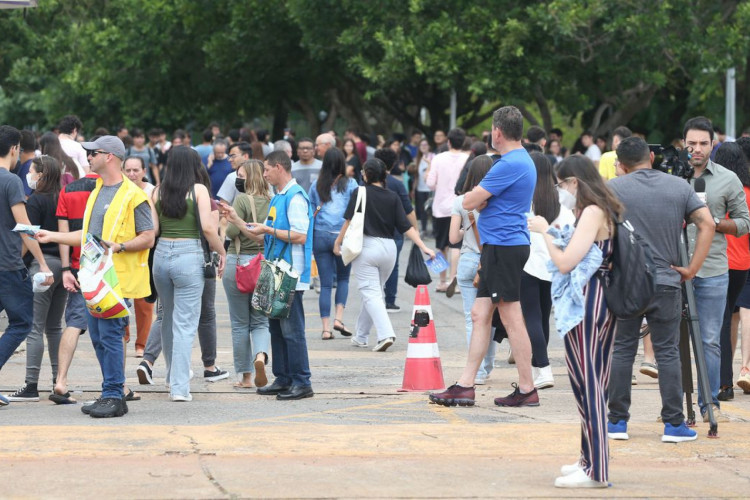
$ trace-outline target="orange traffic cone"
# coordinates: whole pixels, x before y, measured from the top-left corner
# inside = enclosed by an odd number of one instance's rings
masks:
[[[420,285],[416,290],[412,321],[412,329],[410,334],[402,388],[399,392],[408,391],[440,390],[445,388],[442,370],[428,290],[425,285]]]

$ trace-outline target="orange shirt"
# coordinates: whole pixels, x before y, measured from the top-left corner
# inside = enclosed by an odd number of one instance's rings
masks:
[[[736,237],[731,235],[726,235],[727,243],[727,252],[729,269],[734,270],[746,270],[750,269],[750,235],[746,235],[740,237]],[[748,206],[750,209],[750,188],[743,186],[743,188]],[[729,217],[727,213],[727,218]]]

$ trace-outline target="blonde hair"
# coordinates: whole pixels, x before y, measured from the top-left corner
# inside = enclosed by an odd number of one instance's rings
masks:
[[[252,196],[260,196],[270,200],[269,189],[268,185],[263,176],[264,164],[260,160],[250,159],[240,164],[239,169],[243,169],[246,175],[245,184],[245,193]]]

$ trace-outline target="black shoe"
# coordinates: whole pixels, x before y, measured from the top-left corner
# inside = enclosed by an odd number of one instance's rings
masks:
[[[281,384],[277,379],[270,386],[262,387],[257,389],[257,393],[263,395],[277,395],[290,389],[290,386]]]
[[[287,391],[279,393],[276,397],[277,400],[297,400],[312,397],[314,394],[313,390],[311,386],[304,386],[294,385]]]
[[[140,362],[137,371],[137,375],[140,385],[149,385],[153,384],[153,378],[152,369],[145,360]]]
[[[90,411],[89,415],[94,418],[103,418],[120,417],[126,414],[128,411],[127,405],[124,398],[105,398],[100,401],[98,405]]]
[[[401,309],[400,307],[394,304],[386,304],[385,308],[386,308],[387,313],[396,313],[400,311]]]
[[[92,410],[98,406],[102,400],[102,398],[97,398],[96,400],[89,402],[85,403],[81,408],[82,413],[89,415],[90,414]]]
[[[204,379],[209,382],[215,382],[224,379],[228,378],[229,376],[228,372],[222,370],[217,366],[215,366],[213,371],[204,370]]]
[[[732,386],[726,386],[722,387],[718,394],[717,399],[720,401],[729,401],[734,399],[734,391]]]
[[[15,392],[11,394],[7,395],[7,399],[12,402],[35,402],[39,401],[39,394],[37,388],[37,384],[31,384],[27,383]]]

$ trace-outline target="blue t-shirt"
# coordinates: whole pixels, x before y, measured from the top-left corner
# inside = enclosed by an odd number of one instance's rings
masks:
[[[503,155],[500,160],[496,161],[479,185],[493,195],[487,201],[487,206],[481,211],[477,224],[482,244],[488,244],[503,246],[530,245],[530,238],[526,214],[530,211],[536,180],[536,171],[533,161],[525,149],[519,148]]]
[[[22,182],[24,190],[24,193],[27,197],[32,195],[33,190],[28,187],[26,176],[30,169],[32,163],[31,159],[23,163],[19,165],[19,166],[15,172],[18,175]]]
[[[217,194],[226,178],[233,170],[230,162],[228,158],[220,160],[214,160],[212,167],[208,171],[211,182],[211,186],[212,198],[217,198]]]

